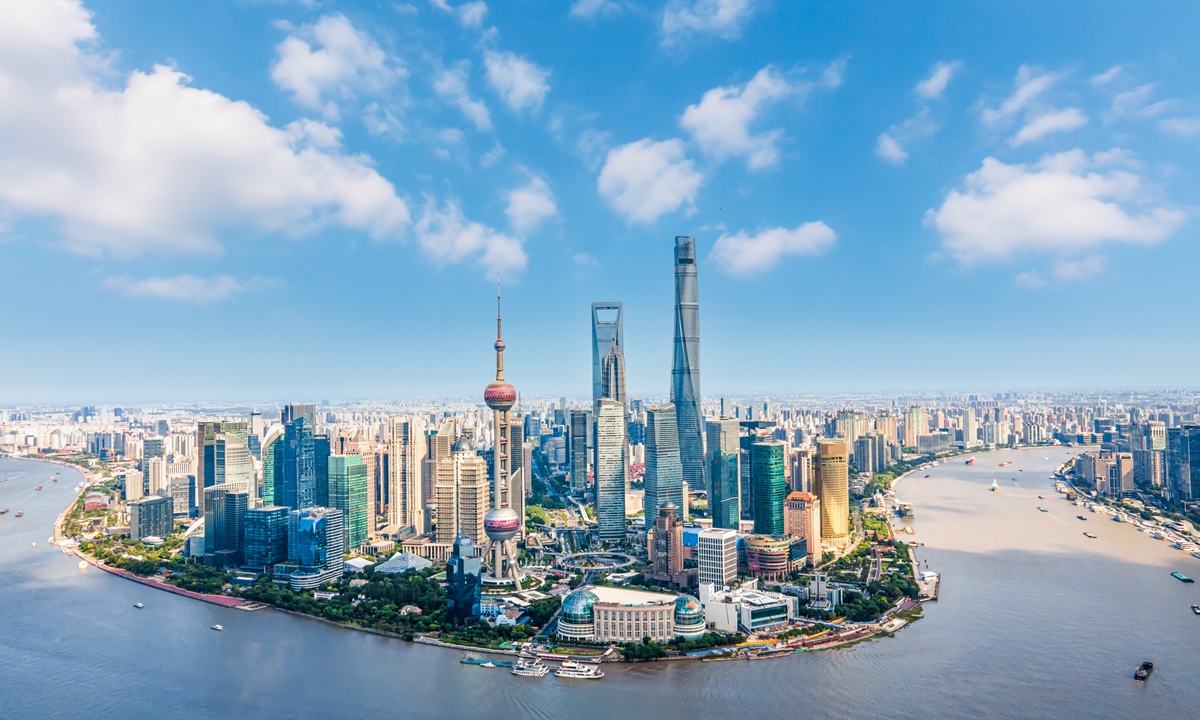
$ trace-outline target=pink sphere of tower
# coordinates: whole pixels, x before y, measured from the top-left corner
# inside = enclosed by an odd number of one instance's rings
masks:
[[[485,532],[490,539],[497,542],[504,542],[515,536],[520,529],[521,522],[520,517],[515,510],[509,507],[494,508],[485,515],[484,522]]]
[[[489,384],[485,390],[484,397],[485,402],[490,408],[503,412],[511,409],[516,404],[517,394],[515,389],[509,382],[498,380]]]

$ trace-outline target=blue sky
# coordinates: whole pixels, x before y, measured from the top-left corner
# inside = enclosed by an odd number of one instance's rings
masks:
[[[387,397],[476,394],[489,379],[496,275],[504,285],[509,378],[527,394],[589,394],[589,302],[624,300],[630,392],[653,396],[667,393],[671,347],[673,236],[694,235],[700,252],[702,384],[706,394],[1193,385],[1200,353],[1195,286],[1200,109],[1197,7],[1189,3],[809,3],[721,0],[531,2],[162,2],[13,0],[0,7],[0,300],[5,308],[0,403]]]

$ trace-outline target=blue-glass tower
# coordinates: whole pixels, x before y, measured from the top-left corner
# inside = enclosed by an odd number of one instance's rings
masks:
[[[692,237],[677,236],[675,247],[675,325],[671,396],[671,402],[675,405],[683,478],[690,488],[706,488],[702,428],[699,350],[699,313],[695,242]]]

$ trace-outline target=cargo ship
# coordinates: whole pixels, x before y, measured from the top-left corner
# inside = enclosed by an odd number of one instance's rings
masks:
[[[1171,572],[1171,576],[1182,582],[1187,583],[1194,583],[1195,581],[1189,577],[1186,576],[1181,573],[1177,572]]]

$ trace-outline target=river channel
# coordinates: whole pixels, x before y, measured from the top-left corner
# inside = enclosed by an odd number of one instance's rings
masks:
[[[1200,576],[1200,561],[1102,515],[1083,512],[1054,491],[1051,472],[1073,453],[1064,447],[979,453],[975,466],[957,460],[904,478],[897,498],[914,506],[913,526],[920,560],[942,575],[940,600],[925,604],[925,618],[889,637],[849,647],[762,661],[607,664],[601,681],[517,678],[503,670],[459,664],[462,653],[349,630],[270,610],[247,612],[214,606],[139,585],[96,570],[78,571],[77,561],[46,542],[58,513],[70,502],[79,474],[63,467],[58,483],[48,481],[57,465],[0,459],[0,508],[11,508],[0,520],[0,718],[221,718],[233,716],[375,718],[623,718],[634,717],[763,718],[1087,718],[1120,717],[1195,718],[1200,712],[1200,622],[1188,606],[1200,602],[1200,585],[1180,583],[1169,572]],[[1145,659],[1157,667],[1147,684],[1132,680],[1133,669]]]

